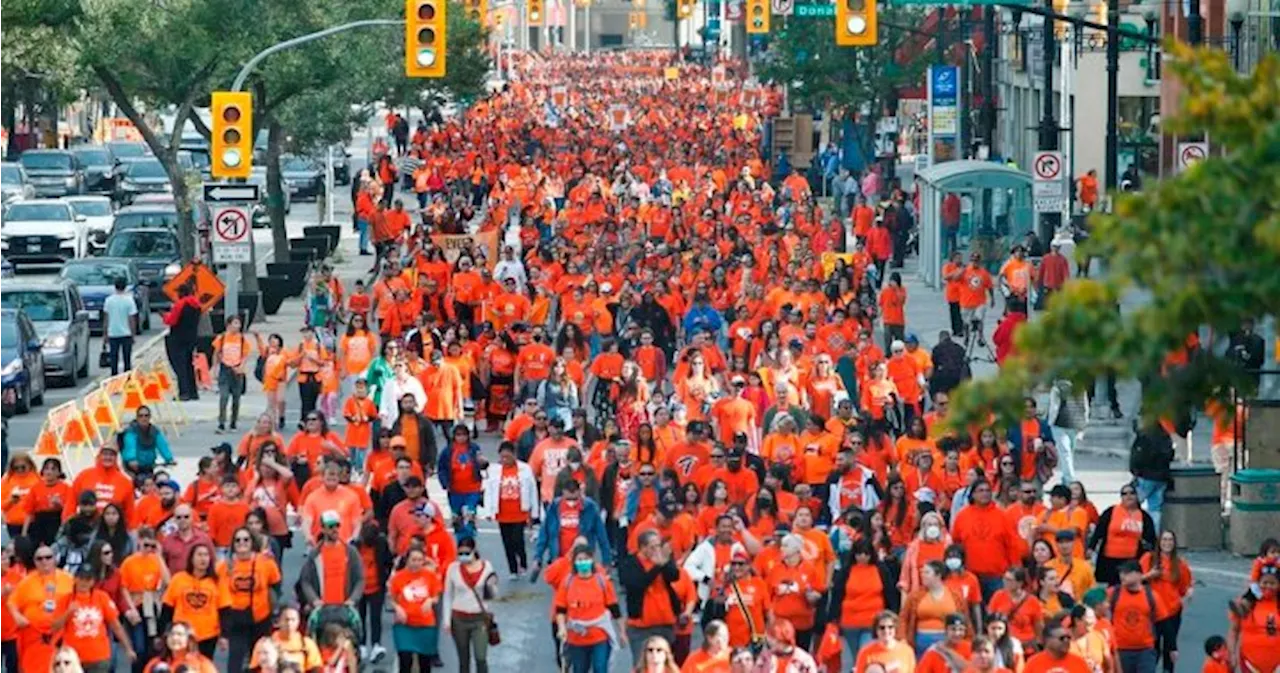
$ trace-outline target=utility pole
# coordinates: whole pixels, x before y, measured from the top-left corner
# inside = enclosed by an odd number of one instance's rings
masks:
[[[1119,35],[1118,30],[1120,21],[1118,0],[1109,0],[1107,15],[1107,34],[1106,57],[1107,83],[1107,110],[1105,152],[1105,185],[1107,194],[1111,194],[1118,185],[1118,82],[1119,60]]]
[[[995,62],[997,58],[997,39],[995,17],[995,7],[985,6],[983,10],[983,25],[984,47],[981,62],[983,74],[983,102],[981,118],[984,140],[988,148],[988,157],[997,157],[995,137],[997,112],[995,100]]]
[[[1060,139],[1058,123],[1054,116],[1054,64],[1056,49],[1053,0],[1044,0],[1045,12],[1042,32],[1043,54],[1043,99],[1039,128],[1038,149],[1042,151],[1058,151]],[[1047,212],[1041,214],[1038,236],[1043,241],[1050,241],[1061,224],[1061,212]]]

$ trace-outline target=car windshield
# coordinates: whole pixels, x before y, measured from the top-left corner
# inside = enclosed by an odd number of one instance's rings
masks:
[[[6,319],[0,322],[0,347],[7,349],[16,348],[19,344],[19,331],[15,314],[13,320]]]
[[[304,171],[312,171],[316,169],[315,163],[308,159],[300,157],[288,157],[283,163],[282,170],[299,172]]]
[[[72,280],[81,285],[90,286],[106,286],[113,285],[115,278],[122,277],[129,280],[128,266],[121,264],[93,263],[91,264],[74,264],[64,267],[60,275],[63,278]]]
[[[154,211],[152,212],[135,212],[118,214],[114,221],[113,230],[122,230],[142,228],[153,228],[157,227],[176,228],[178,219],[177,213],[170,211]]]
[[[128,167],[127,174],[129,178],[166,178],[168,177],[163,166],[159,161],[153,160],[142,160],[130,163]]]
[[[20,158],[20,163],[29,170],[33,169],[42,170],[57,169],[70,170],[72,166],[72,159],[69,155],[58,153],[24,153]]]
[[[4,308],[23,309],[33,322],[57,321],[64,321],[69,319],[69,309],[64,292],[55,290],[48,291],[36,290],[5,291],[0,297],[0,303]]]
[[[110,143],[108,146],[115,155],[120,158],[134,158],[147,156],[148,152],[146,145],[139,143],[126,142],[122,143]]]
[[[15,203],[5,212],[5,220],[10,221],[68,221],[73,219],[69,209],[62,203]]]
[[[18,165],[5,165],[0,168],[0,184],[6,184],[17,185],[21,183],[21,173]]]
[[[178,257],[178,252],[175,238],[169,233],[151,231],[120,232],[110,239],[105,254],[109,256],[135,258],[139,257],[148,258],[174,258]]]
[[[111,161],[107,152],[102,149],[78,149],[73,151],[85,165],[99,166],[108,165]]]
[[[189,153],[189,155],[193,165],[198,168],[206,168],[212,165],[210,156],[206,150],[193,149]]]
[[[75,200],[70,203],[76,215],[82,215],[88,217],[95,217],[110,216],[112,213],[110,201],[106,200]]]

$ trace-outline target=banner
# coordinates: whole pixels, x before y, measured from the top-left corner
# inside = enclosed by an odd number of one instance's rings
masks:
[[[432,242],[442,249],[447,260],[451,263],[455,262],[462,253],[473,246],[479,254],[485,255],[488,268],[492,269],[496,264],[499,258],[499,240],[498,231],[492,230],[470,235],[464,234],[435,234],[431,236]]]
[[[932,65],[929,69],[927,98],[928,104],[928,152],[931,167],[943,162],[962,158],[963,152],[959,146],[963,121],[962,101],[959,96],[959,85],[960,73],[958,67],[947,65]]]
[[[830,277],[835,267],[837,260],[843,260],[848,265],[852,265],[854,255],[850,253],[823,252],[820,259],[824,280]]]

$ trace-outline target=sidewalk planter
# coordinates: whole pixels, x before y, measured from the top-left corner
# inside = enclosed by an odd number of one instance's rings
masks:
[[[298,249],[312,248],[316,251],[317,259],[323,259],[329,256],[331,250],[329,247],[329,238],[326,236],[305,236],[298,239],[291,239],[290,244],[291,250]]]
[[[1172,468],[1173,487],[1166,495],[1161,518],[1163,527],[1176,534],[1181,547],[1193,550],[1218,550],[1223,548],[1223,529],[1220,475],[1210,466],[1177,466]]]
[[[1280,469],[1246,469],[1235,473],[1230,480],[1230,488],[1232,503],[1228,538],[1231,552],[1238,555],[1253,556],[1257,554],[1263,541],[1275,535],[1275,531],[1280,528]]]
[[[240,314],[244,317],[243,329],[248,331],[255,321],[258,310],[260,293],[258,292],[240,291],[238,295],[238,306]],[[222,333],[225,329],[225,298],[215,304],[210,314],[212,324],[215,333]]]
[[[289,276],[284,275],[258,276],[259,287],[261,291],[262,309],[266,315],[275,315],[279,310],[285,298],[289,296],[288,292],[291,285]]]
[[[267,263],[267,275],[272,278],[285,278],[285,283],[283,290],[286,297],[300,296],[305,288],[305,283],[307,278],[309,261],[293,261],[285,263]],[[307,250],[308,255],[314,254],[313,250]]]
[[[303,248],[291,248],[289,252],[290,261],[302,263],[308,265],[317,259],[317,250],[311,247],[305,247]]]
[[[338,248],[341,234],[341,227],[337,225],[315,225],[303,227],[303,236],[308,238],[313,237],[325,236],[328,240],[328,250],[330,254]]]

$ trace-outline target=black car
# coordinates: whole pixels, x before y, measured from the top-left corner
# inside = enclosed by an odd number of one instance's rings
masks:
[[[27,150],[20,156],[19,161],[30,179],[37,197],[57,197],[84,194],[86,186],[86,177],[84,169],[76,155],[69,151],[48,149],[49,150]]]
[[[105,194],[114,194],[117,179],[122,169],[121,164],[107,146],[95,145],[83,145],[70,150],[84,167],[86,191]]]
[[[159,160],[152,158],[141,158],[128,161],[123,165],[125,169],[119,180],[116,192],[118,201],[124,204],[130,204],[141,194],[149,194],[171,193],[172,187],[169,176]]]
[[[147,158],[152,156],[152,152],[146,143],[135,141],[112,141],[105,144],[110,151],[111,151],[114,157],[122,161],[143,158]]]
[[[350,184],[352,177],[350,155],[345,146],[336,144],[327,149],[332,159],[335,185],[346,185]],[[317,159],[323,165],[324,162],[330,160],[326,157],[321,157]]]
[[[41,339],[27,315],[21,309],[2,309],[0,313],[0,381],[3,387],[2,414],[6,417],[14,413],[25,414],[34,406],[42,404],[46,388]]]
[[[292,197],[298,199],[319,199],[325,192],[325,169],[323,165],[309,158],[295,155],[287,155],[281,158],[281,175],[289,190]]]
[[[173,302],[158,288],[181,271],[181,256],[179,239],[175,231],[160,227],[145,227],[113,231],[107,242],[104,253],[106,257],[128,259],[136,265],[141,282],[148,286],[149,302],[152,310],[167,311]]]

